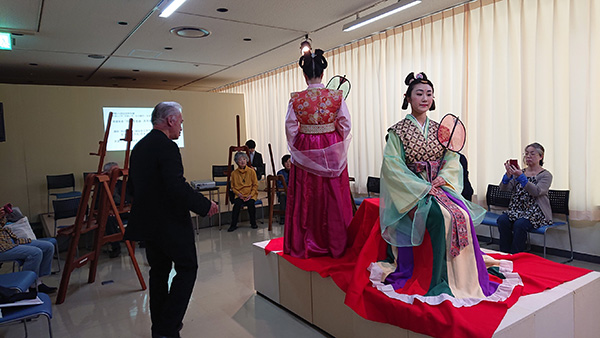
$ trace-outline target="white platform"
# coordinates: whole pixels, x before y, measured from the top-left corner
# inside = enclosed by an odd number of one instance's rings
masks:
[[[305,271],[296,267],[274,252],[265,255],[264,248],[269,241],[254,243],[254,279],[256,291],[332,335],[343,338],[392,335],[397,338],[427,337],[424,335],[391,325],[370,321],[359,316],[344,304],[345,293],[337,287],[331,278],[322,278],[318,273]],[[497,338],[522,337],[532,338],[561,337],[600,337],[600,321],[598,317],[600,310],[600,272],[592,272],[577,279],[541,293],[521,297],[509,310],[493,336]]]

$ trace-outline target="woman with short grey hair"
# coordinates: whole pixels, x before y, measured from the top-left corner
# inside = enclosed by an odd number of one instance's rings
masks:
[[[232,172],[230,179],[231,185],[231,201],[233,205],[232,218],[232,222],[227,232],[231,232],[237,229],[237,224],[240,212],[243,206],[247,206],[250,218],[251,228],[257,229],[255,203],[258,197],[258,182],[255,170],[247,166],[249,159],[248,155],[243,152],[237,152],[234,157],[234,160],[239,168]]]
[[[520,169],[517,160],[507,160],[504,164],[506,172],[500,185],[500,190],[513,192],[507,211],[497,219],[500,235],[500,250],[509,253],[516,253],[525,251],[526,247],[527,231],[545,225],[552,224],[552,212],[548,195],[552,179],[552,174],[542,167],[545,151],[543,146],[537,142],[527,145],[523,158],[527,168]]]

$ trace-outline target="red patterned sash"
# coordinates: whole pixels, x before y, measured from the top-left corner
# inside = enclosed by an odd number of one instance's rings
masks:
[[[434,189],[433,194],[439,203],[445,207],[451,213],[451,228],[452,232],[451,237],[451,242],[450,253],[453,258],[459,255],[461,250],[469,244],[468,239],[467,222],[462,211],[458,205],[453,201],[440,189]]]

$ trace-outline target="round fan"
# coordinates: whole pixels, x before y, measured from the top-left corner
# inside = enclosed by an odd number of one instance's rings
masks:
[[[455,152],[459,152],[464,146],[466,138],[466,130],[464,124],[454,115],[449,113],[444,116],[440,122],[440,125],[438,130],[437,139],[445,148]]]

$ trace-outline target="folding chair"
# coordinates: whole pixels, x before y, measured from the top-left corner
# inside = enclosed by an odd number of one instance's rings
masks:
[[[573,246],[572,242],[571,231],[569,220],[569,206],[568,208],[570,191],[568,190],[549,190],[548,196],[550,200],[551,208],[553,214],[561,214],[565,216],[565,221],[555,219],[552,224],[544,226],[528,231],[528,241],[530,234],[542,234],[544,237],[544,259],[546,256],[546,233],[548,229],[566,225],[568,230],[570,249],[570,258],[566,261],[564,263],[572,261],[574,258]]]
[[[493,244],[493,238],[492,227],[498,227],[497,220],[501,214],[492,212],[491,210],[491,206],[504,208],[508,208],[512,194],[512,192],[508,191],[501,191],[498,185],[489,184],[487,188],[486,195],[486,201],[488,208],[488,210],[481,224],[488,225],[490,233],[490,242],[487,244]]]
[[[261,210],[261,214],[262,218],[260,219],[260,223],[263,224],[264,224],[264,214],[263,201],[259,198],[256,199],[254,205],[256,206],[254,207],[260,206]],[[234,194],[230,186],[229,185],[225,186],[227,187],[229,201],[232,202],[229,204],[232,204],[235,198]],[[243,211],[245,207],[247,210],[247,207],[243,205],[242,209]]]
[[[16,272],[8,273],[4,274],[0,274],[0,285],[8,288],[20,290],[18,291],[22,292],[27,292],[29,289],[29,287],[35,284],[37,277],[36,273],[32,271],[20,271]]]
[[[80,202],[80,196],[75,198],[58,200],[53,200],[52,202],[54,210],[54,237],[56,237],[58,227],[59,228],[63,228],[68,226],[58,226],[58,221],[61,219],[65,219],[74,217],[77,215],[78,209]]]
[[[25,337],[28,337],[27,320],[41,316],[47,317],[49,337],[53,338],[52,333],[51,324],[52,312],[51,301],[48,295],[42,293],[38,293],[38,298],[43,302],[42,304],[34,305],[11,307],[2,308],[2,318],[0,318],[0,325],[5,325],[17,322],[23,322],[25,333]]]
[[[75,190],[75,182],[74,175],[72,172],[71,174],[53,175],[47,175],[47,190],[48,194],[47,199],[48,200],[47,211],[49,213],[50,200],[50,196],[55,196],[56,199],[64,199],[77,197],[81,197],[81,192]],[[56,192],[52,193],[51,190],[56,190],[59,189],[63,192]],[[72,188],[72,191],[63,191],[67,188]]]

